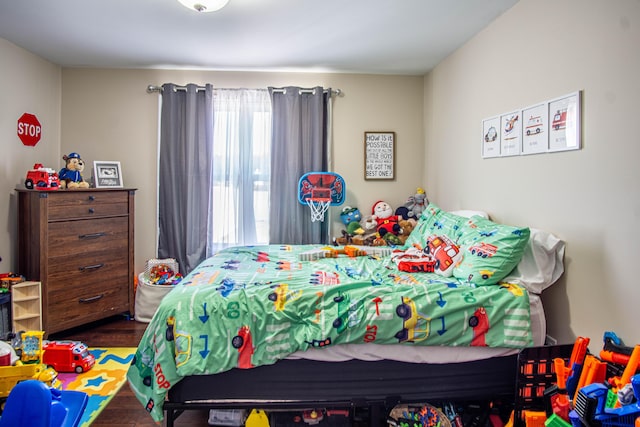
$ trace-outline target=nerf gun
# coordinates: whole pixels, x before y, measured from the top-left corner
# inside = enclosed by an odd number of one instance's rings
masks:
[[[607,362],[623,365],[627,365],[633,351],[633,347],[625,346],[620,338],[613,332],[606,331],[603,338],[604,342],[603,348],[600,353],[600,359]]]
[[[617,376],[609,379],[609,382],[612,387],[612,391],[616,392],[620,390],[629,383],[631,379],[635,374],[640,364],[640,344],[635,346],[627,364],[621,376]]]
[[[590,340],[590,338],[578,337],[574,344],[571,356],[567,367],[559,364],[555,364],[556,370],[556,374],[558,375],[557,367],[562,367],[561,374],[565,375],[566,381],[566,390],[570,395],[574,395],[577,389],[577,385],[582,372],[582,370],[587,353]]]
[[[565,362],[563,358],[554,358],[553,360],[556,377],[556,384],[546,389],[544,393],[546,413],[548,417],[555,414],[569,423],[569,418],[570,404],[569,395],[573,396],[579,379],[588,349],[589,338],[578,337],[574,344],[568,366],[565,366]]]

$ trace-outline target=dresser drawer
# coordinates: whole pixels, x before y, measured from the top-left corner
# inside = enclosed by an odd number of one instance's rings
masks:
[[[46,293],[62,290],[68,295],[82,289],[89,284],[95,287],[95,283],[110,282],[128,284],[129,265],[128,254],[125,250],[119,253],[112,251],[98,251],[71,258],[59,257],[48,259],[48,278],[45,288]]]
[[[63,191],[49,196],[48,211],[48,220],[53,221],[82,218],[91,218],[104,216],[123,215],[127,215],[129,211],[128,200],[128,193],[125,191],[114,192],[84,191]]]
[[[96,282],[85,282],[82,286],[78,286],[71,289],[60,289],[47,293],[49,310],[48,321],[51,325],[55,325],[55,329],[63,329],[70,325],[86,323],[96,319],[107,317],[128,310],[129,298],[129,293],[126,281],[108,281],[100,280]]]
[[[128,224],[128,217],[113,217],[85,220],[54,222],[49,224],[48,253],[50,258],[62,256],[67,257],[73,257],[82,256],[88,252],[98,251],[113,250],[123,253],[127,252],[129,235]]]

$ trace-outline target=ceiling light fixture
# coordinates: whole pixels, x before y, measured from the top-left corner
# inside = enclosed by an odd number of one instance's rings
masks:
[[[217,11],[223,8],[230,0],[178,0],[182,5],[192,10],[199,12],[212,12]]]

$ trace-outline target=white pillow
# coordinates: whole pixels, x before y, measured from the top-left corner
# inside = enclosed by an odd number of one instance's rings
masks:
[[[502,282],[517,283],[521,285],[531,292],[537,294],[541,294],[543,290],[547,288],[557,281],[564,272],[563,259],[564,255],[565,243],[550,233],[541,230],[530,228],[530,240],[525,247],[521,261],[508,276],[501,280]]]

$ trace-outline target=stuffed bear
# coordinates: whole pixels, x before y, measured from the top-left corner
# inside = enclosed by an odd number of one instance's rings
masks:
[[[89,188],[89,183],[84,180],[81,173],[84,169],[84,162],[78,153],[73,152],[62,157],[66,164],[59,172],[60,188],[62,189],[67,188],[69,189],[84,188]]]
[[[403,219],[399,220],[399,224],[402,230],[398,237],[403,245],[404,245],[407,239],[415,227],[417,223],[415,219],[412,218],[408,219]]]

